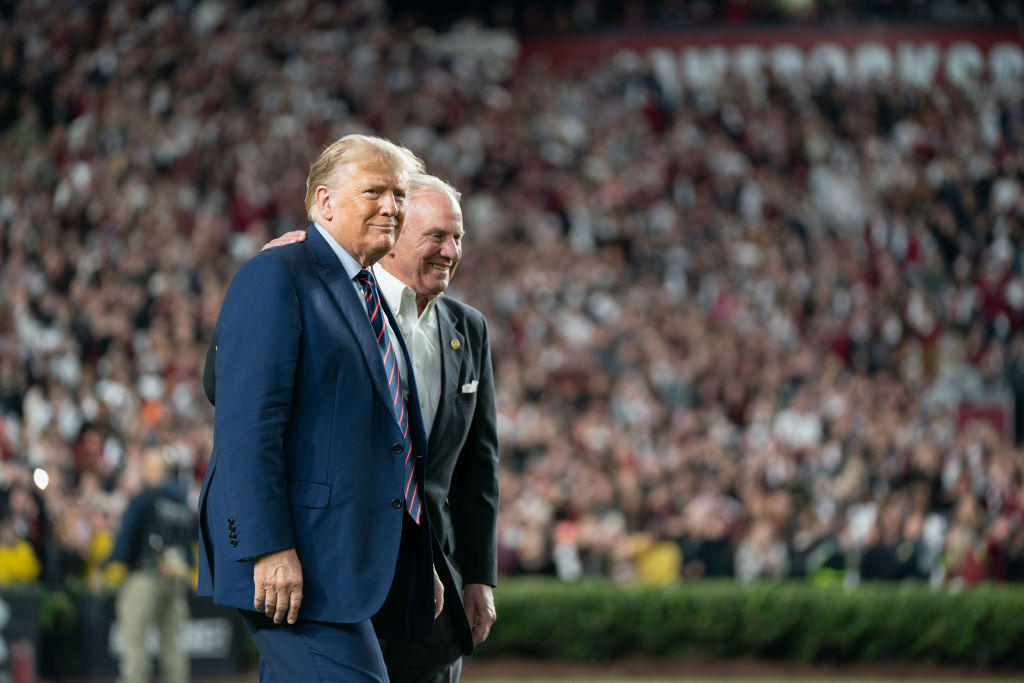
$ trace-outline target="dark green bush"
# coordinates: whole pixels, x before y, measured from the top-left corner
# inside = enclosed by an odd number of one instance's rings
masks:
[[[981,586],[953,594],[914,584],[863,584],[852,590],[790,582],[751,584],[708,580],[680,583],[664,587],[622,586],[597,580],[571,584],[541,579],[504,580],[495,592],[499,617],[487,642],[478,649],[478,656],[521,656],[596,662],[626,656],[683,658],[690,655],[795,660],[808,663],[910,661],[977,666],[1024,667],[1024,587],[1012,585]]]

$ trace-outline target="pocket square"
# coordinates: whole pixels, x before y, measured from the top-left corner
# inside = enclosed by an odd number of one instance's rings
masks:
[[[477,379],[470,382],[462,385],[461,390],[462,393],[475,393],[477,389],[478,383]]]

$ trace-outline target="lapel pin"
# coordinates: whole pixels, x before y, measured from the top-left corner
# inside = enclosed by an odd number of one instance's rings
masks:
[[[457,350],[459,349],[461,345],[458,339],[454,338],[453,337],[450,341],[450,346],[453,350]]]

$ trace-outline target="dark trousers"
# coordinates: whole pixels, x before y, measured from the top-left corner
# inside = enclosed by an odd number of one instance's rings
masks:
[[[372,618],[373,626],[378,636],[420,642],[426,640],[432,632],[434,623],[434,588],[429,535],[412,521],[408,514],[403,514],[403,529],[400,548],[390,590],[385,602]]]
[[[339,682],[366,683],[389,683],[385,665],[370,620],[352,624],[337,624],[299,620],[294,626],[286,623],[278,625],[261,613],[239,609],[242,619],[260,652],[259,679],[261,683],[316,683]]]
[[[450,613],[451,609],[463,609],[461,596],[450,596],[445,594],[445,609],[435,622],[435,627],[429,638],[424,642],[411,642],[406,640],[382,638],[380,644],[391,683],[458,683],[462,667],[461,650]]]

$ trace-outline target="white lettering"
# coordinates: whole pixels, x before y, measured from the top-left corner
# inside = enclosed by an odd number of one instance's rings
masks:
[[[937,69],[940,61],[940,51],[937,44],[929,42],[923,44],[901,43],[898,47],[898,77],[903,83],[920,88],[928,88],[934,83]]]
[[[676,105],[682,98],[682,89],[686,87],[698,89],[715,87],[729,74],[752,83],[761,82],[768,75],[782,83],[806,77],[817,83],[827,80],[842,82],[898,79],[901,83],[917,88],[931,87],[940,77],[959,88],[970,88],[988,77],[1002,95],[1019,96],[1024,90],[1024,46],[1010,42],[997,43],[986,55],[977,45],[963,41],[956,42],[943,49],[934,41],[917,43],[903,42],[893,45],[872,41],[863,42],[850,50],[833,41],[821,41],[804,50],[791,43],[781,43],[768,47],[746,44],[729,47],[718,45],[700,47],[688,46],[675,53],[669,48],[651,48],[646,53],[646,58],[668,101]]]
[[[233,628],[230,620],[218,617],[199,619],[190,619],[185,623],[181,641],[190,658],[217,659],[229,656],[231,651]],[[108,636],[108,648],[112,657],[118,659],[123,651],[123,633],[119,621],[114,621],[111,626]],[[148,626],[145,638],[146,650],[153,656],[158,656],[160,643],[159,632],[155,626]]]
[[[807,67],[809,76],[814,82],[818,83],[830,80],[837,82],[846,82],[849,77],[849,66],[846,52],[840,45],[830,42],[817,44],[811,51]]]
[[[979,81],[984,64],[984,60],[980,50],[977,46],[964,42],[956,42],[948,48],[946,55],[945,71],[946,77],[952,84],[964,89],[968,89]]]
[[[647,53],[655,76],[668,104],[673,107],[677,106],[681,100],[681,92],[679,76],[676,67],[676,61],[672,52],[663,48],[654,48]]]
[[[891,79],[892,74],[892,54],[889,48],[881,43],[873,42],[866,42],[857,47],[854,56],[854,72],[857,79],[863,82]]]
[[[733,50],[733,69],[737,75],[746,80],[753,82],[763,82],[763,71],[765,59],[765,51],[757,45],[740,45]]]
[[[1022,88],[1021,78],[1024,73],[1024,52],[1020,45],[1003,42],[995,45],[989,53],[989,69],[997,91],[1005,95],[1020,95]]]
[[[720,46],[714,46],[709,48],[686,48],[683,52],[683,72],[686,83],[697,88],[708,88],[721,81],[726,73],[728,66],[728,57],[726,49]]]
[[[803,70],[803,55],[800,49],[792,44],[780,44],[773,47],[771,51],[771,68],[773,76],[783,82],[801,78]]]

